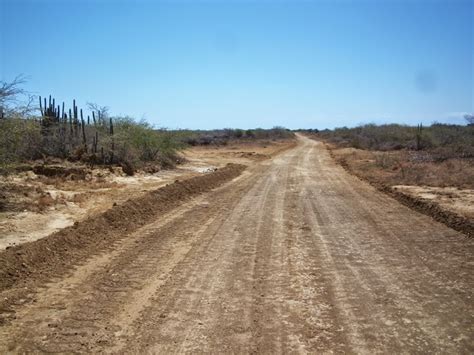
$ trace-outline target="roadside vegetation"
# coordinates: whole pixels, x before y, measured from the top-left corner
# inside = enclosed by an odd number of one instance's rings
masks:
[[[290,139],[295,137],[293,132],[283,127],[276,126],[270,129],[264,129],[260,128],[243,130],[241,129],[234,129],[228,128],[219,130],[199,131],[201,130],[193,131],[183,131],[183,142],[190,146],[223,145],[224,146],[236,141],[242,142],[246,142],[258,140],[262,141],[271,141],[283,139]]]
[[[332,130],[326,130],[315,132],[318,136],[327,140],[340,146],[350,147],[368,150],[389,151],[405,149],[421,151],[428,151],[433,155],[435,159],[440,160],[456,157],[474,157],[474,124],[469,124],[465,126],[434,123],[430,126],[426,127],[419,125],[415,127],[395,124],[381,125],[370,124],[352,128],[343,127]],[[466,119],[470,118],[470,115],[466,115]]]
[[[63,103],[59,103],[52,97],[44,98],[31,96],[21,88],[25,81],[22,76],[9,83],[0,82],[0,174],[6,174],[20,170],[29,170],[33,164],[55,164],[59,162],[65,162],[86,164],[92,168],[96,166],[120,166],[126,174],[133,175],[135,171],[140,170],[153,173],[161,169],[171,168],[182,161],[178,152],[188,146],[203,145],[225,145],[232,141],[260,140],[264,139],[273,140],[292,137],[293,133],[283,128],[242,130],[238,129],[227,129],[208,131],[174,130],[158,129],[144,120],[138,121],[128,116],[110,116],[108,108],[89,102],[87,109],[78,108],[74,99],[70,108]]]
[[[393,185],[423,185],[440,187],[453,186],[461,188],[474,188],[474,125],[468,120],[472,116],[466,115],[467,125],[449,125],[436,123],[426,127],[420,125],[415,127],[395,124],[377,126],[372,124],[351,128],[339,128],[321,131],[311,130],[306,133],[312,137],[327,142],[337,160],[361,176],[371,181]]]
[[[41,160],[45,163],[56,162],[61,160],[84,163],[92,167],[99,165],[120,165],[127,174],[132,175],[135,170],[145,167],[150,164],[155,165],[157,169],[171,167],[180,161],[176,152],[183,147],[182,142],[174,137],[174,133],[163,129],[156,129],[146,121],[137,121],[130,117],[110,117],[107,107],[100,107],[94,104],[90,104],[90,113],[86,116],[83,111],[77,107],[74,100],[71,108],[66,111],[64,103],[56,106],[55,100],[51,96],[47,99],[39,97],[39,108],[40,114],[32,110],[26,114],[10,108],[0,121],[0,167],[3,173],[23,168],[32,161]]]

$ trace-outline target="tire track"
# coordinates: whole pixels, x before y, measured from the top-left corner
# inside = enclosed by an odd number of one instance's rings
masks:
[[[71,275],[53,281],[37,294],[37,304],[24,304],[18,299],[18,318],[0,332],[0,350],[15,352],[214,353],[469,353],[474,351],[474,299],[470,297],[473,283],[474,248],[472,243],[454,231],[402,206],[338,168],[321,145],[300,136],[298,146],[270,161],[261,162],[231,183],[199,197],[151,223],[76,268]]]

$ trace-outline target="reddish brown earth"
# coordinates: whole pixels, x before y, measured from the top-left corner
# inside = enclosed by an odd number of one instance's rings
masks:
[[[18,173],[0,177],[0,250],[43,238],[61,229],[95,216],[108,210],[115,204],[121,204],[130,199],[137,199],[146,193],[171,183],[177,179],[181,180],[211,172],[229,163],[251,165],[255,162],[264,160],[293,147],[297,142],[293,139],[271,141],[265,140],[242,141],[244,140],[232,141],[223,147],[214,145],[190,147],[180,153],[182,163],[172,169],[160,170],[155,166],[146,166],[144,170],[138,171],[132,176],[126,176],[121,167],[91,167],[79,163],[57,160],[50,160],[31,162],[22,166]]]
[[[349,174],[331,159],[323,144],[299,136],[297,146],[271,159],[263,160],[249,167],[238,178],[231,174],[217,184],[183,198],[161,211],[166,201],[157,200],[156,207],[161,213],[150,214],[139,223],[127,222],[127,215],[117,215],[124,221],[114,230],[95,229],[94,236],[112,235],[105,247],[89,249],[78,258],[79,246],[64,261],[64,269],[53,265],[54,275],[46,268],[39,273],[33,268],[20,271],[13,283],[4,282],[0,296],[4,321],[0,329],[0,352],[57,352],[176,353],[189,352],[260,353],[321,352],[354,353],[474,353],[474,246],[472,240],[425,215],[416,212]],[[8,251],[0,253],[0,263],[12,260]],[[38,241],[13,249],[20,252]],[[73,233],[59,232],[72,239]]]

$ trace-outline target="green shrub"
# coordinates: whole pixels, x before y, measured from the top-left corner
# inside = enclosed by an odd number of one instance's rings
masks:
[[[109,136],[109,140],[114,139],[114,143],[116,154],[116,158],[119,163],[124,161],[139,167],[143,162],[158,162],[167,167],[176,161],[176,152],[184,146],[176,139],[174,133],[163,129],[158,130],[154,129],[152,125],[144,121],[137,122],[129,117],[116,117],[114,120],[115,129],[113,138]]]
[[[353,128],[342,127],[331,130],[324,130],[313,134],[342,146],[352,147],[361,149],[387,151],[402,149],[416,149],[417,128],[410,126],[394,124],[382,125],[378,126],[373,124],[369,124]],[[441,160],[453,157],[474,157],[474,126],[449,125],[445,124],[433,124],[422,129],[420,137],[422,149],[429,150]]]
[[[87,153],[80,136],[75,145],[65,145],[60,134],[61,130],[57,127],[46,130],[41,128],[40,120],[19,118],[0,119],[0,168],[1,172],[8,172],[16,164],[26,161],[46,157],[66,158],[72,160],[82,160],[97,163],[110,163],[124,165],[128,170],[139,168],[146,163],[156,163],[164,167],[174,166],[177,160],[176,152],[184,146],[177,133],[163,129],[157,130],[145,121],[136,122],[132,117],[117,117],[112,119],[114,135],[110,135],[110,128],[89,126],[86,127],[87,142],[91,142],[96,135],[99,139],[99,149],[94,154],[89,143],[89,153]],[[104,156],[100,157],[104,151]]]
[[[39,123],[32,119],[10,118],[12,119],[4,119],[0,120],[0,169],[6,171],[11,167],[17,163],[24,160],[35,159],[41,156],[41,148],[42,142],[41,131]]]

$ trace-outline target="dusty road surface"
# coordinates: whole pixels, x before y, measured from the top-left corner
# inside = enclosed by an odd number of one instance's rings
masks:
[[[52,280],[35,294],[35,301],[16,305],[16,319],[0,327],[0,352],[68,352],[167,353],[197,352],[254,353],[332,352],[341,353],[474,353],[474,252],[473,241],[423,215],[416,213],[348,174],[333,162],[322,144],[298,136],[298,145],[273,159],[260,162],[250,167],[238,178],[173,210],[124,238],[110,251],[93,255],[65,277]]]

